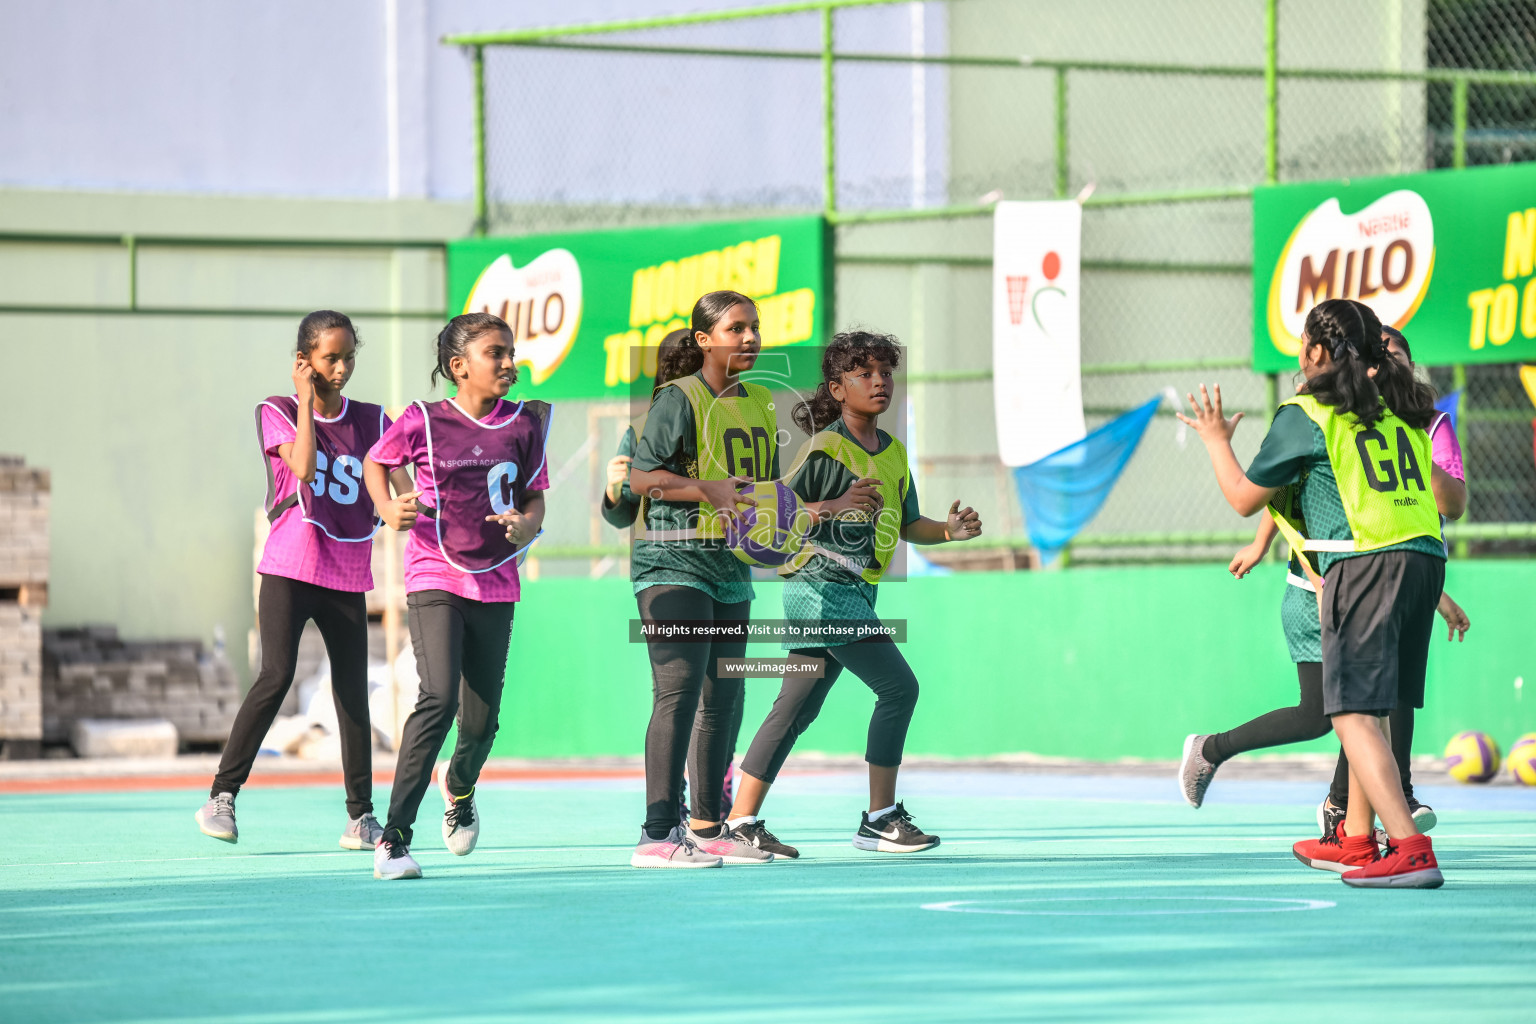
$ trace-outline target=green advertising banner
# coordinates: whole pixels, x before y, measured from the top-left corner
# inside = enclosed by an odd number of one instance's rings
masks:
[[[449,309],[454,312],[489,311],[502,317],[513,329],[520,375],[511,397],[554,399],[628,398],[637,379],[654,376],[656,346],[667,333],[687,325],[692,306],[700,295],[719,288],[741,291],[758,301],[764,348],[822,344],[830,296],[827,282],[826,227],[820,216],[711,222],[578,233],[464,239],[448,244]]]
[[[1305,315],[1320,300],[1340,297],[1357,299],[1373,307],[1383,324],[1399,327],[1410,340],[1416,363],[1437,364],[1536,360],[1536,164],[1528,163],[1377,178],[1269,186],[1256,189],[1254,197],[1254,369],[1263,372],[1295,371]]]

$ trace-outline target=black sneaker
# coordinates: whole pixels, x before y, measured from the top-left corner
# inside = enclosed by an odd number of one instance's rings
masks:
[[[1326,839],[1335,835],[1339,825],[1343,822],[1346,816],[1346,809],[1334,806],[1326,797],[1318,806],[1317,817],[1318,824],[1322,837]]]
[[[730,830],[731,836],[738,842],[771,853],[777,858],[781,857],[792,859],[798,858],[798,850],[784,843],[766,828],[765,821],[760,819],[739,826]]]
[[[1430,832],[1437,823],[1437,816],[1431,807],[1421,803],[1409,795],[1407,802],[1415,825],[1420,834]]]
[[[855,848],[872,852],[906,853],[924,851],[940,844],[940,837],[923,833],[914,823],[902,803],[898,802],[894,810],[871,822],[867,813],[861,814],[861,823],[852,842]]]

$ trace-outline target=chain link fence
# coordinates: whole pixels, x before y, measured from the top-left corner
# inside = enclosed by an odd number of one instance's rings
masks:
[[[1254,418],[1235,438],[1241,460],[1253,455],[1273,404],[1294,382],[1252,373],[1251,187],[1262,182],[1370,175],[1536,159],[1536,4],[1511,0],[1383,0],[1343,5],[1316,0],[1078,0],[954,0],[797,10],[762,17],[464,40],[483,63],[483,222],[487,232],[515,234],[821,209],[836,226],[835,323],[895,332],[908,346],[917,486],[931,508],[958,497],[983,510],[993,543],[1023,549],[1024,526],[1010,477],[998,461],[991,409],[991,201],[1084,193],[1082,329],[1083,393],[1090,429],[1164,391],[1220,381],[1228,403]],[[1205,452],[1163,408],[1105,507],[1072,548],[1076,561],[1207,558],[1228,552],[1254,528],[1225,507],[1211,482]],[[1461,388],[1472,525],[1536,522],[1532,413],[1513,365],[1424,368],[1441,392]],[[575,454],[557,474],[544,559],[550,571],[622,572],[622,539],[596,517],[604,471],[628,412],[599,403],[562,403],[551,450]],[[1463,541],[1462,553],[1531,551],[1531,539]]]

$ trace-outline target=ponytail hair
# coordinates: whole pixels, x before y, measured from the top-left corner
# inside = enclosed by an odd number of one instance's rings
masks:
[[[670,381],[696,373],[703,366],[703,351],[698,345],[691,329],[686,328],[673,331],[666,335],[658,346],[654,392]]]
[[[344,329],[351,333],[356,347],[360,347],[362,342],[350,318],[345,314],[332,310],[317,310],[307,315],[302,319],[297,332],[296,353],[300,356],[309,357],[314,344],[322,332],[332,329]]]
[[[830,383],[839,381],[843,374],[865,366],[871,359],[886,362],[894,369],[899,365],[900,353],[899,342],[896,336],[861,330],[851,330],[838,333],[822,354],[822,381],[808,400],[798,403],[792,411],[792,417],[797,426],[807,434],[814,434],[838,419],[842,413],[841,403],[830,394]]]
[[[1308,314],[1303,331],[1303,345],[1324,345],[1333,361],[1329,369],[1307,380],[1300,391],[1333,408],[1339,415],[1353,415],[1363,428],[1371,428],[1382,416],[1382,400],[1388,409],[1411,426],[1426,430],[1434,419],[1433,393],[1418,383],[1409,367],[1391,357],[1381,323],[1370,307],[1350,299],[1330,299],[1316,305]]]
[[[455,357],[462,357],[468,343],[483,334],[493,331],[505,331],[511,336],[511,330],[502,318],[488,312],[460,314],[449,320],[439,333],[436,340],[437,364],[431,375],[431,382],[434,387],[439,379],[452,383],[454,379],[451,369],[451,360]],[[514,364],[513,383],[517,382],[518,374]]]

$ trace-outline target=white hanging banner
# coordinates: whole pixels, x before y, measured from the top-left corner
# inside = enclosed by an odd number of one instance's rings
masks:
[[[1083,438],[1086,433],[1082,403],[1080,361],[1080,264],[1082,207],[1074,200],[996,203],[994,218],[993,343],[994,401],[1000,459],[1006,466],[1026,466]]]

